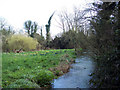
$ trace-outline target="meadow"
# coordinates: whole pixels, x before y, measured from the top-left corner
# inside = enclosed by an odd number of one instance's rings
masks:
[[[2,56],[2,87],[5,88],[21,88],[19,87],[26,88],[32,88],[47,87],[45,86],[50,85],[50,81],[57,77],[54,73],[49,70],[50,68],[58,66],[60,63],[67,59],[69,61],[74,58],[76,57],[74,49],[57,49],[55,50],[48,50],[34,51],[18,53],[3,53]],[[56,72],[58,72],[57,70]]]

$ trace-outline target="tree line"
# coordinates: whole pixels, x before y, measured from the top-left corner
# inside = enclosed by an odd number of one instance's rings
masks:
[[[61,36],[57,36],[53,39],[51,38],[50,31],[51,21],[54,16],[55,12],[53,12],[51,16],[50,16],[48,20],[48,24],[45,25],[46,29],[46,38],[44,37],[42,31],[43,33],[42,27],[41,29],[37,22],[34,22],[30,20],[25,21],[24,24],[24,29],[26,30],[27,36],[37,40],[38,44],[37,43],[36,47],[29,49],[24,48],[25,44],[26,46],[29,42],[25,41],[26,39],[19,38],[18,40],[14,39],[19,37],[15,36],[15,32],[12,29],[12,28],[6,28],[6,26],[8,27],[8,25],[5,24],[4,21],[1,21],[1,27],[0,32],[2,33],[3,43],[2,48],[4,52],[8,52],[13,51],[16,49],[21,49],[21,48],[25,51],[38,49],[36,50],[45,49],[51,49],[49,48],[56,49],[65,49],[81,47],[83,48],[85,43],[84,40],[87,36],[84,32],[85,31],[84,24],[84,19],[81,17],[85,15],[84,11],[82,11],[77,8],[75,8],[75,10],[73,14],[71,14],[75,17],[71,17],[69,14],[71,13],[67,13],[63,12],[64,13],[59,15],[60,22],[62,25],[58,24],[63,28],[63,33],[61,33]],[[8,45],[10,44],[10,40],[13,44],[17,45],[17,42],[19,46],[15,48],[9,49],[13,45]],[[38,30],[39,28],[41,32],[39,33],[37,32]],[[32,47],[32,43],[30,46]],[[14,36],[14,38],[11,37]],[[79,43],[79,40],[81,42]],[[22,35],[17,35],[20,36]],[[81,44],[82,45],[78,45],[80,44]],[[19,39],[19,43],[18,41]],[[27,44],[25,43],[27,42]],[[9,38],[11,39],[8,39]],[[12,40],[13,39],[15,40]]]

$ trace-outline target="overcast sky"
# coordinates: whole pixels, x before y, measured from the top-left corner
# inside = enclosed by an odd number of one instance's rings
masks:
[[[63,32],[62,31],[58,26],[57,28],[57,24],[56,20],[58,20],[58,13],[62,12],[60,11],[68,10],[66,11],[70,12],[72,11],[74,6],[79,7],[81,6],[82,8],[86,7],[85,4],[93,0],[0,0],[0,17],[2,17],[6,19],[9,24],[10,25],[12,26],[17,30],[23,29],[24,27],[23,25],[26,20],[29,20],[36,21],[40,26],[46,26],[44,25],[47,24],[47,23],[50,16],[54,11],[56,11],[55,16],[54,14],[51,24],[52,22],[51,26],[51,30],[50,32],[52,36],[53,37],[59,33],[59,32]],[[45,34],[45,27],[44,28],[43,30]]]

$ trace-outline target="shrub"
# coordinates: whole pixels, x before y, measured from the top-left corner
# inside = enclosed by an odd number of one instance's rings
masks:
[[[34,77],[35,80],[37,84],[39,84],[41,86],[50,85],[52,80],[54,77],[54,75],[51,71],[47,70],[40,70],[40,72],[36,75],[38,76]]]
[[[18,80],[17,80],[6,87],[7,88],[40,88],[39,84],[38,86],[37,84],[25,79],[20,79]]]
[[[29,37],[22,35],[13,35],[12,37],[8,39],[8,43],[9,47],[10,50],[21,49],[21,48],[26,51],[33,50],[31,49],[36,49],[36,47],[38,44],[37,40],[30,37]]]

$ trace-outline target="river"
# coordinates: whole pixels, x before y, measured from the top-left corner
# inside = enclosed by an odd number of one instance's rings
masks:
[[[55,78],[52,86],[52,88],[88,88],[90,87],[89,82],[89,81],[91,78],[90,74],[92,73],[95,67],[95,64],[93,60],[88,56],[84,55],[85,56],[82,56],[78,58],[76,58],[75,63],[71,65],[72,67],[69,72],[63,75],[56,79]]]

